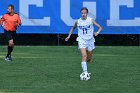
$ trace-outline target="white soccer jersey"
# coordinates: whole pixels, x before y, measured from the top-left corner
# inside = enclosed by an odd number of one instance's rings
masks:
[[[88,40],[93,38],[94,29],[92,21],[92,18],[88,17],[86,18],[88,19],[84,20],[80,19],[82,18],[78,19],[77,23],[78,31],[78,37],[85,39],[89,39]]]

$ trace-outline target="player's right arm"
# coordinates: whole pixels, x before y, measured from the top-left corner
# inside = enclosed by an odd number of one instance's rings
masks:
[[[65,41],[68,41],[70,39],[71,35],[76,27],[77,27],[77,23],[76,21],[73,27],[72,27],[69,33],[68,37],[65,38]]]

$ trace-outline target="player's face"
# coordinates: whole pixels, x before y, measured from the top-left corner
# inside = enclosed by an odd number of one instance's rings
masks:
[[[82,10],[81,13],[82,18],[85,19],[86,19],[88,14],[86,10]]]
[[[7,10],[8,13],[13,13],[13,11],[12,7],[8,7]]]

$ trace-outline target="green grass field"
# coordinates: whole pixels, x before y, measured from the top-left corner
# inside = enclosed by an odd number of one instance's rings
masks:
[[[140,93],[140,47],[121,47],[101,46],[97,46],[94,52],[93,58],[93,62],[89,64],[88,63],[89,70],[92,74],[91,76],[91,80],[87,81],[81,81],[79,80],[79,76],[82,72],[80,63],[81,61],[81,56],[77,47],[63,46],[16,46],[13,55],[13,60],[12,62],[8,62],[4,61],[4,58],[6,54],[7,49],[6,46],[1,46],[0,49],[0,93]]]

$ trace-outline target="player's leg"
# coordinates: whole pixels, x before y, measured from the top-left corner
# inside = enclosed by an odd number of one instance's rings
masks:
[[[86,48],[82,48],[80,49],[82,57],[82,61],[85,61],[86,63],[87,59],[87,55]]]
[[[91,62],[93,53],[93,49],[95,48],[94,42],[95,42],[94,38],[88,41],[87,54],[87,62]]]
[[[83,72],[88,72],[87,65],[87,55],[86,48],[80,48],[81,53],[82,57],[82,61],[81,64]]]
[[[82,62],[81,62],[81,65],[83,70],[83,73],[80,76],[83,74],[88,76],[86,76],[86,80],[89,80],[90,78],[91,73],[88,73],[88,67],[87,67],[87,51],[86,51],[86,48],[82,48],[80,50],[82,55]],[[82,78],[80,77],[80,78]],[[81,80],[82,80],[82,79]]]
[[[93,51],[88,51],[87,49],[87,62],[91,62]]]

